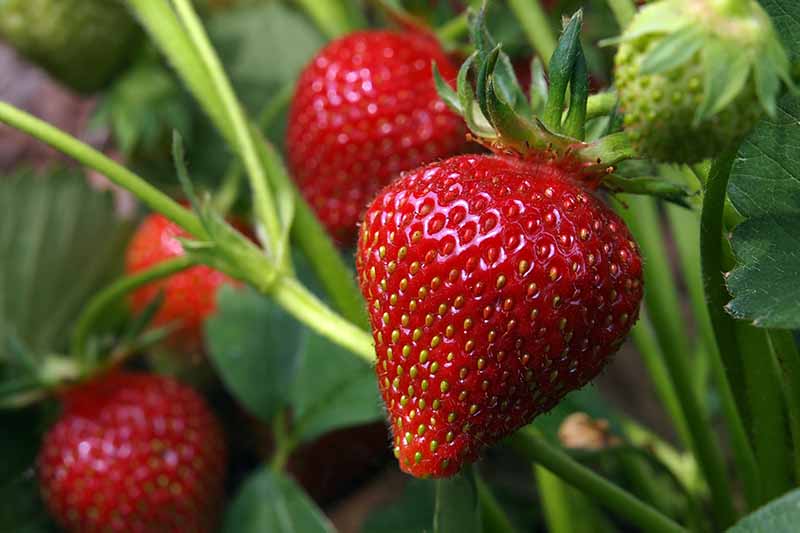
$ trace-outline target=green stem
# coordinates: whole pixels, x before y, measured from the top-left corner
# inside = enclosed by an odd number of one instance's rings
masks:
[[[743,357],[735,340],[734,319],[723,310],[729,299],[723,275],[723,213],[729,175],[735,153],[729,152],[716,160],[706,181],[701,217],[700,236],[701,262],[706,305],[713,329],[718,349],[736,404],[746,423],[748,423],[751,415],[747,408],[747,398],[743,364]]]
[[[545,65],[548,63],[556,47],[557,40],[549,19],[542,7],[539,0],[509,0],[508,3],[517,20],[522,27],[530,43]]]
[[[232,125],[225,113],[224,107],[212,84],[208,83],[209,74],[196,48],[190,39],[169,2],[146,0],[126,0],[132,12],[149,33],[155,43],[164,51],[173,67],[181,76],[195,98],[200,102],[202,107],[228,142],[235,140]]]
[[[785,330],[768,330],[767,334],[772,348],[775,354],[784,378],[782,382],[788,408],[794,451],[795,482],[800,481],[800,355],[792,332]]]
[[[309,16],[326,36],[331,39],[339,37],[355,29],[355,25],[351,21],[350,11],[348,9],[343,0],[296,0],[296,2]]]
[[[617,101],[617,95],[613,92],[604,92],[590,95],[587,102],[586,119],[588,120],[608,115],[616,109]]]
[[[468,34],[469,26],[468,12],[464,11],[441,26],[436,31],[436,35],[439,40],[446,44],[450,44],[456,41],[462,37]]]
[[[494,533],[517,533],[509,518],[487,485],[476,471],[475,474],[475,482],[481,513],[482,523],[485,529]]]
[[[328,307],[293,277],[284,277],[277,280],[273,286],[266,291],[272,296],[278,304],[299,320],[321,335],[349,350],[370,364],[374,364],[375,352],[371,335],[352,323],[346,320]]]
[[[765,330],[756,328],[738,320],[735,324],[736,340],[744,356],[744,366],[751,414],[751,435],[761,477],[761,504],[774,499],[790,489],[793,470],[787,421],[785,404],[775,356],[769,344]]]
[[[211,44],[199,18],[189,0],[173,0],[177,12],[210,77],[210,81],[217,93],[232,127],[235,140],[235,146],[247,171],[254,197],[254,206],[257,217],[264,227],[267,238],[262,243],[273,259],[277,259],[276,249],[280,246],[282,232],[274,201],[256,151],[253,138],[250,133],[248,123],[218,57]]]
[[[659,223],[655,201],[649,198],[629,196],[624,199],[632,209],[621,210],[621,214],[636,237],[644,257],[650,259],[645,270],[646,306],[664,355],[667,368],[689,428],[692,446],[710,489],[715,519],[721,528],[734,522],[736,516],[729,488],[729,482],[721,450],[716,440],[708,415],[702,407],[702,403],[693,384],[691,363],[688,359],[690,353],[674,280],[667,261],[668,255],[662,240],[662,229]]]
[[[751,509],[758,505],[759,469],[740,413],[717,345],[707,308],[702,283],[699,234],[699,221],[696,212],[669,204],[667,210],[681,261],[682,269],[692,305],[694,317],[699,326],[701,339],[708,357],[731,439],[731,444],[737,469],[742,479],[748,504]]]
[[[227,213],[235,202],[240,190],[242,171],[241,161],[234,159],[229,165],[222,183],[215,196],[215,205],[221,213]],[[285,85],[274,95],[270,99],[259,114],[257,121],[258,128],[262,131],[268,129],[288,105],[293,95],[294,89],[294,81]]]
[[[667,413],[672,421],[681,442],[687,447],[691,445],[691,440],[688,426],[664,361],[665,359],[646,311],[643,310],[639,320],[630,333],[642,357],[658,396]]]
[[[343,316],[355,324],[367,329],[369,326],[363,300],[356,284],[353,272],[344,261],[340,253],[326,231],[304,199],[298,193],[296,197],[295,216],[292,228],[292,238],[298,245],[310,262],[311,267],[334,305]]]
[[[95,170],[105,176],[112,182],[128,190],[152,210],[159,212],[194,236],[204,238],[206,233],[198,218],[191,212],[132,172],[101,153],[64,132],[5,102],[0,102],[0,122],[27,133],[86,166]]]
[[[296,446],[297,442],[292,437],[288,428],[287,412],[286,409],[281,409],[275,416],[271,424],[273,437],[275,440],[275,448],[269,463],[269,466],[272,471],[278,473],[284,470],[291,454]]]
[[[609,6],[621,30],[623,30],[627,28],[636,13],[636,6],[632,0],[607,0]]]
[[[543,467],[596,501],[623,517],[642,530],[651,533],[686,533],[685,529],[650,506],[585,467],[560,450],[550,444],[530,425],[516,432],[511,438],[511,444],[521,455]]]
[[[110,285],[95,295],[85,307],[78,319],[74,328],[71,343],[71,354],[79,356],[85,353],[88,339],[94,325],[108,307],[126,294],[142,286],[157,280],[162,279],[192,266],[197,263],[186,255],[162,262],[142,272],[121,278]]]

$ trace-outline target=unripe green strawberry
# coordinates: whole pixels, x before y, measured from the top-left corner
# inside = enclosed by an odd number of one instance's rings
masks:
[[[661,161],[692,163],[714,156],[743,138],[766,112],[773,113],[781,79],[790,83],[787,58],[776,37],[768,16],[754,0],[663,0],[649,5],[640,12],[620,39],[621,43],[615,62],[615,78],[622,110],[625,114],[625,128],[639,154]]]
[[[22,54],[40,65],[65,84],[81,92],[91,92],[103,86],[124,64],[138,40],[141,31],[121,0],[5,0],[0,3],[0,34]]]

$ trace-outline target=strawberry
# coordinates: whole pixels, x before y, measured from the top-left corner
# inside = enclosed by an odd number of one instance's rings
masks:
[[[446,80],[456,79],[456,69],[437,42],[429,35],[376,30],[356,32],[330,43],[315,56],[300,76],[290,109],[286,139],[290,169],[303,194],[333,236],[343,244],[353,239],[356,233],[356,224],[368,201],[402,171],[413,169],[421,164],[452,155],[464,149],[466,130],[461,119],[449,110],[436,94],[431,72],[431,63],[435,61]]]
[[[726,3],[710,0],[663,0],[646,5],[618,41],[622,43],[615,58],[615,77],[626,130],[638,152],[643,156],[666,162],[693,163],[714,156],[741,140],[767,111],[773,115],[782,80],[791,85],[788,60],[767,15],[755,0],[743,2],[740,10],[729,12],[723,7]]]
[[[63,395],[63,413],[45,437],[38,457],[38,473],[41,489],[47,508],[66,531],[85,533],[115,531],[138,532],[212,532],[217,521],[225,476],[226,448],[221,427],[203,399],[191,389],[168,378],[145,374],[115,373],[78,386]]]
[[[454,475],[464,463],[474,461],[483,447],[495,442],[552,408],[565,394],[584,385],[599,373],[636,321],[642,294],[642,262],[636,245],[623,221],[580,182],[583,178],[573,167],[532,155],[527,159],[505,156],[459,156],[412,171],[383,190],[370,206],[361,227],[357,255],[357,269],[361,290],[367,302],[376,346],[379,388],[391,418],[394,450],[403,471],[419,477]]]
[[[103,87],[125,64],[135,50],[141,36],[141,31],[125,5],[120,0],[4,0],[0,5],[0,35],[24,55],[42,66],[58,79],[78,91],[91,92]]]
[[[129,299],[133,312],[141,312],[163,289],[164,295],[163,302],[153,318],[152,325],[156,327],[171,326],[177,328],[169,334],[168,345],[186,354],[194,354],[203,349],[203,326],[206,318],[216,310],[216,291],[224,284],[234,282],[228,276],[207,266],[198,265],[175,274],[163,280],[149,284],[134,291]],[[185,231],[160,214],[151,214],[141,223],[128,246],[126,254],[126,271],[131,275],[150,268],[161,262],[181,256],[184,252],[178,238],[190,237]]]

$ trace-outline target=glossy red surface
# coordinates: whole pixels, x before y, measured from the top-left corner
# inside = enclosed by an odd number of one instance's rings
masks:
[[[378,383],[391,418],[395,452],[403,470],[416,476],[450,476],[465,463],[476,459],[481,450],[554,406],[567,392],[581,387],[597,375],[634,325],[642,296],[642,265],[638,249],[624,223],[601,201],[557,168],[492,156],[460,156],[413,171],[384,190],[370,206],[361,229],[357,259],[360,286],[368,304],[376,346]]]
[[[131,309],[135,312],[141,312],[163,289],[164,299],[152,322],[153,327],[173,326],[177,328],[169,335],[169,345],[193,357],[203,351],[203,322],[216,308],[216,292],[221,285],[233,282],[230,278],[222,273],[202,265],[189,268],[160,281],[149,284],[133,292],[130,298]],[[190,237],[185,231],[160,214],[152,214],[142,222],[129,244],[126,255],[126,270],[130,275],[146,270],[161,262],[181,256],[184,252],[178,237]]]
[[[333,236],[345,243],[356,236],[356,223],[373,196],[400,172],[463,150],[466,130],[462,120],[447,109],[436,93],[431,72],[431,63],[435,60],[445,80],[455,80],[457,70],[436,41],[427,35],[374,30],[354,33],[333,42],[320,51],[300,76],[290,110],[286,142],[289,166],[304,195]]]
[[[44,500],[50,512],[66,530],[77,533],[114,532],[210,532],[215,530],[222,499],[226,464],[226,448],[221,427],[201,397],[189,388],[167,378],[144,374],[114,374],[78,387],[64,395],[64,412],[44,438],[38,461],[38,472]]]

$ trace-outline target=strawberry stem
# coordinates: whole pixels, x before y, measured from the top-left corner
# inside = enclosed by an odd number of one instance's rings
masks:
[[[665,358],[665,363],[689,428],[692,446],[710,489],[715,519],[720,527],[730,525],[736,516],[730,496],[727,473],[720,449],[692,378],[693,372],[688,358],[690,353],[675,284],[667,262],[662,259],[668,256],[663,244],[661,228],[654,199],[630,196],[623,199],[631,208],[618,210],[636,238],[644,257],[652,259],[645,269],[645,284],[648,288],[645,295],[645,303]]]
[[[636,13],[636,6],[632,0],[606,0],[621,30],[625,30],[632,20]]]
[[[687,285],[694,316],[699,325],[701,343],[706,351],[705,356],[710,362],[711,370],[720,398],[722,408],[731,438],[731,445],[738,472],[742,478],[745,490],[745,495],[750,508],[755,508],[758,498],[757,493],[759,472],[755,457],[746,432],[745,426],[725,370],[714,335],[707,309],[702,284],[699,236],[699,218],[697,212],[669,204],[667,212],[680,257],[684,280]]]
[[[195,265],[196,261],[188,256],[183,256],[162,262],[146,270],[136,274],[120,278],[99,292],[90,300],[77,320],[72,336],[70,353],[76,357],[84,357],[87,351],[87,345],[89,337],[97,321],[107,311],[108,307],[130,292],[149,283],[162,279]]]
[[[224,215],[228,212],[236,200],[239,194],[243,169],[238,159],[233,159],[229,165],[222,182],[215,195],[214,204],[218,211]],[[289,104],[294,91],[294,81],[286,84],[273,95],[262,109],[258,116],[257,125],[260,131],[266,131]]]
[[[248,175],[253,193],[254,210],[265,231],[265,236],[260,239],[265,249],[274,259],[278,259],[278,250],[280,246],[282,233],[281,224],[278,218],[273,196],[268,185],[264,169],[260,163],[252,136],[242,108],[236,97],[219,59],[211,44],[199,18],[189,0],[173,0],[178,16],[207,73],[209,85],[213,87],[231,126],[234,137],[233,146],[241,158]],[[167,46],[163,50],[170,58],[172,50]]]
[[[469,30],[469,21],[468,12],[464,11],[441,26],[436,29],[435,33],[439,41],[443,43],[446,46],[454,46],[460,38],[468,34]]]
[[[544,11],[539,0],[509,0],[508,5],[516,17],[530,43],[533,47],[539,57],[545,62],[549,61],[556,47],[557,40],[552,29],[550,20]]]
[[[344,0],[296,0],[297,3],[315,23],[320,30],[330,39],[334,39],[352,31],[361,24],[354,20],[355,16],[346,5]]]
[[[625,518],[642,530],[651,533],[686,533],[685,529],[649,505],[585,467],[551,444],[532,426],[526,426],[513,435],[510,440],[512,447],[527,459],[545,468],[569,484],[588,495],[589,497]]]
[[[151,185],[145,180],[91,147],[66,133],[5,102],[0,102],[0,122],[27,133],[86,166],[95,170],[105,176],[112,182],[128,190],[152,210],[159,212],[191,234],[201,238],[206,236],[205,230],[197,217],[191,212]]]
[[[486,530],[495,533],[517,533],[517,532],[503,509],[486,483],[475,468],[474,471],[474,478],[483,525]]]
[[[278,279],[267,293],[273,297],[275,301],[296,318],[321,335],[354,353],[369,364],[374,364],[375,352],[371,335],[359,327],[341,317],[327,306],[297,280],[291,277],[284,277]]]
[[[800,481],[800,355],[791,332],[787,330],[773,330],[767,332],[771,347],[777,359],[784,378],[782,381],[788,407],[791,433],[794,446],[794,457],[795,479]]]

